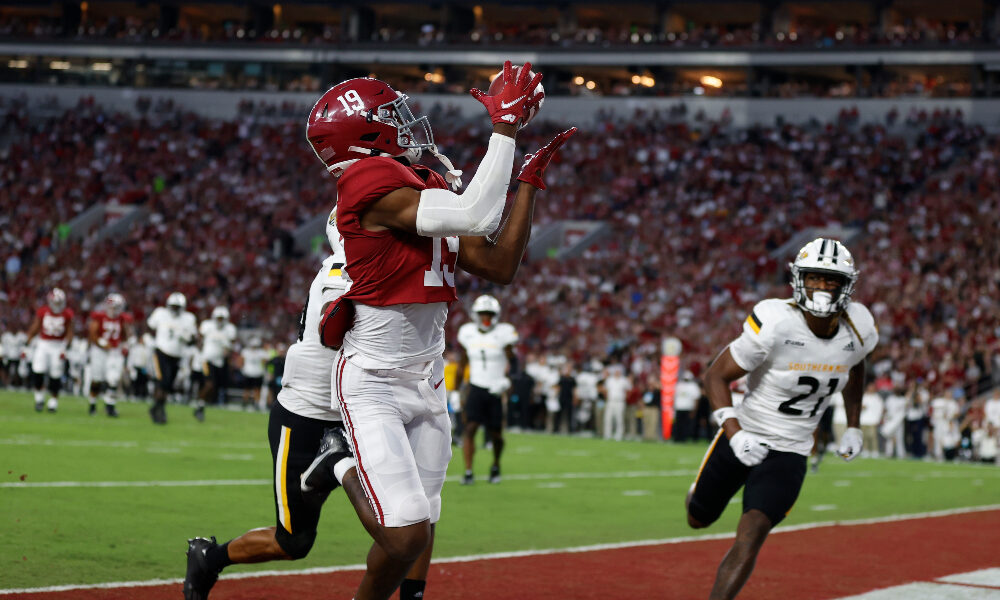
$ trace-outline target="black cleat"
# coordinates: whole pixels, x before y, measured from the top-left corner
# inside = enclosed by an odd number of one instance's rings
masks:
[[[493,465],[490,470],[489,483],[494,484],[501,482],[500,470],[498,465]]]
[[[88,415],[92,416],[96,414],[97,408],[97,407],[96,403],[90,403],[89,406],[88,411]]]
[[[310,465],[300,476],[300,488],[303,494],[326,494],[335,489],[340,485],[334,473],[334,467],[340,460],[353,456],[345,432],[341,426],[326,428],[316,456]]]
[[[43,412],[44,408],[44,401],[36,401],[34,407],[36,412]]]
[[[204,407],[199,407],[194,410],[193,415],[199,422],[204,422],[205,418]]]
[[[466,471],[463,476],[461,483],[463,485],[470,485],[474,484],[474,476],[472,471]]]
[[[119,414],[116,409],[116,405],[106,405],[106,416],[113,418],[118,418]],[[95,409],[96,411],[96,406]]]
[[[183,585],[184,600],[206,600],[212,587],[216,583],[220,571],[212,571],[207,564],[207,551],[218,546],[216,538],[213,536],[209,539],[199,537],[188,540],[187,563],[186,576]]]
[[[149,413],[154,424],[164,425],[167,423],[165,409],[162,405],[155,404],[150,408]]]

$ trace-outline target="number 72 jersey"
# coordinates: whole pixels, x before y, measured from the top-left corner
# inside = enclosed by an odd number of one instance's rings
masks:
[[[809,455],[813,444],[812,435],[833,394],[839,392],[846,386],[851,368],[863,360],[876,347],[878,336],[873,317],[864,305],[852,302],[841,317],[837,332],[829,339],[817,337],[809,328],[801,311],[793,301],[785,299],[767,299],[757,304],[744,323],[743,333],[729,345],[731,356],[739,366],[748,372],[746,396],[738,409],[738,419],[742,428],[758,436],[775,450]]]

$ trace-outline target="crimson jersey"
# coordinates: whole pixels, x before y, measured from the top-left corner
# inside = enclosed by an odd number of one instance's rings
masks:
[[[98,339],[107,342],[101,347],[108,348],[117,348],[120,344],[122,340],[124,326],[132,322],[131,314],[123,313],[117,317],[113,318],[108,317],[105,312],[98,310],[91,313],[90,319],[97,322],[98,326]]]
[[[52,311],[48,305],[40,307],[37,311],[36,316],[40,322],[40,326],[39,337],[44,340],[55,340],[59,341],[63,340],[67,337],[74,314],[73,310],[69,308],[64,308],[63,311],[57,314]]]
[[[420,190],[431,188],[448,189],[446,181],[434,171],[422,166],[409,167],[389,157],[364,158],[349,167],[338,180],[337,226],[344,241],[346,260],[345,268],[354,282],[345,297],[365,305],[384,306],[412,303],[416,304],[447,303],[456,300],[454,280],[458,251],[458,238],[430,238],[398,230],[368,231],[361,226],[361,216],[373,203],[396,189],[409,188]]]

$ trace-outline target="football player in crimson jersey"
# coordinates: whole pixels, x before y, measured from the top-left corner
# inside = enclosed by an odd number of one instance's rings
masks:
[[[92,312],[88,324],[88,340],[90,344],[89,363],[91,383],[89,391],[89,415],[95,414],[97,409],[97,396],[103,393],[107,417],[118,417],[116,406],[116,394],[124,367],[122,340],[131,336],[132,315],[124,312],[126,303],[124,297],[117,293],[111,293],[105,298],[102,307]]]
[[[851,253],[839,241],[819,238],[804,246],[791,266],[794,299],[767,299],[757,304],[743,325],[743,333],[720,353],[705,374],[705,388],[719,429],[687,497],[687,521],[692,528],[705,528],[720,516],[734,494],[744,485],[743,512],[738,525],[735,542],[719,566],[710,598],[714,600],[734,598],[752,572],[756,557],[769,531],[783,519],[791,509],[801,489],[813,440],[812,435],[834,393],[841,392],[845,403],[848,428],[841,440],[838,453],[848,462],[858,456],[862,448],[860,416],[865,379],[865,359],[874,349],[879,339],[872,315],[864,305],[850,300],[858,275]],[[733,407],[729,384],[747,374],[747,393],[738,408]]]
[[[567,130],[526,160],[507,224],[491,242],[485,237],[499,228],[514,160],[514,135],[528,108],[542,99],[535,91],[541,75],[529,78],[530,64],[516,70],[507,62],[504,67],[503,84],[493,95],[474,90],[470,93],[488,109],[494,127],[485,156],[469,186],[459,195],[460,175],[445,158],[446,177],[415,163],[424,149],[440,158],[427,117],[415,118],[406,103],[406,96],[375,79],[349,79],[323,94],[310,113],[306,136],[328,171],[337,176],[337,223],[345,244],[346,266],[353,285],[341,299],[325,306],[319,330],[325,346],[340,346],[333,369],[335,400],[341,411],[357,466],[337,475],[374,542],[355,600],[387,599],[399,587],[404,600],[422,596],[433,539],[433,527],[441,513],[441,491],[451,453],[450,426],[443,383],[444,326],[449,303],[456,299],[454,284],[456,267],[502,285],[512,282],[528,239],[536,189],[544,189],[541,176],[555,151],[576,129]]]
[[[74,316],[73,310],[67,307],[66,293],[59,288],[53,288],[47,295],[46,304],[38,309],[35,317],[28,330],[26,344],[29,345],[37,334],[38,338],[33,354],[31,368],[35,391],[35,410],[41,412],[46,405],[50,413],[58,409],[58,399],[65,367],[65,352],[73,337],[72,321]],[[43,383],[48,375],[49,400],[44,402]]]

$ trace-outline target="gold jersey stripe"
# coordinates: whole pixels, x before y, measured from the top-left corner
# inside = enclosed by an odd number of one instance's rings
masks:
[[[751,312],[747,319],[747,322],[751,328],[756,334],[760,333],[761,322],[754,312]]]
[[[333,277],[337,277],[341,276],[341,269],[337,268],[335,268],[330,270],[328,276]]]
[[[275,484],[278,491],[279,501],[278,511],[279,513],[279,520],[285,530],[289,533],[293,533],[288,505],[287,480],[287,465],[289,445],[290,441],[291,429],[283,425],[282,427],[275,469]]]

